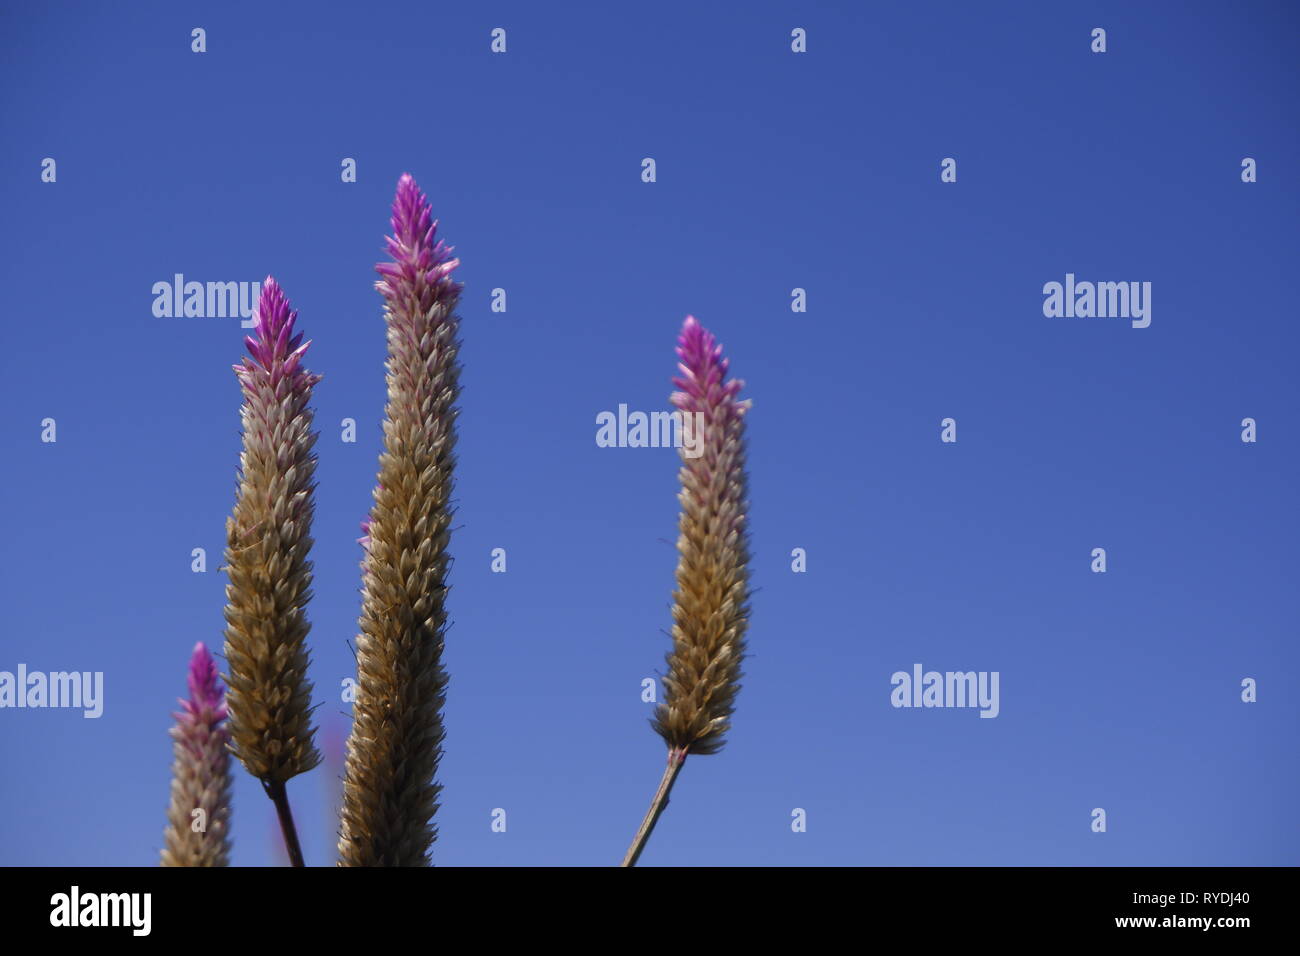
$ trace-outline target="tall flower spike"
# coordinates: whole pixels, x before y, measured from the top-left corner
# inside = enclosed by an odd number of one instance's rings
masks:
[[[243,445],[235,509],[227,524],[226,569],[228,573],[225,654],[230,669],[228,699],[232,749],[249,773],[260,779],[277,807],[292,862],[302,865],[284,791],[285,782],[319,764],[311,718],[312,685],[307,678],[308,665],[306,605],[311,596],[310,530],[314,511],[315,434],[309,404],[313,388],[322,378],[303,369],[300,361],[308,346],[293,329],[297,316],[275,280],[268,276],[262,287],[255,320],[256,337],[246,339],[250,356],[234,367],[242,392]]]
[[[737,399],[744,382],[725,379],[729,364],[712,335],[688,315],[678,339],[679,371],[671,399],[698,454],[692,458],[683,442],[682,455],[678,552],[673,611],[673,648],[668,655],[663,698],[650,722],[668,746],[668,765],[650,809],[623,863],[634,865],[667,801],[673,784],[689,754],[714,754],[723,747],[739,689],[749,611],[748,482],[745,467],[744,425],[750,402]]]
[[[358,675],[346,764],[339,850],[341,866],[425,866],[437,831],[432,822],[441,788],[435,780],[444,735],[442,713],[447,678],[441,662],[444,643],[454,455],[456,403],[459,393],[457,301],[462,287],[449,276],[459,263],[436,237],[429,202],[408,174],[398,184],[387,247],[393,261],[379,265],[376,287],[384,299],[388,354],[386,366],[388,397],[378,483],[363,545],[363,597],[356,651]]]
[[[678,560],[673,611],[673,648],[668,657],[664,699],[658,706],[652,723],[671,749],[685,750],[692,754],[713,754],[722,748],[738,690],[748,615],[747,478],[745,470],[744,417],[751,402],[736,400],[744,381],[725,379],[729,363],[712,336],[692,317],[686,318],[677,347],[681,377],[672,380],[679,390],[670,399],[683,416],[702,425],[702,453],[696,458],[682,456]]]
[[[176,722],[170,732],[174,745],[173,773],[161,865],[171,867],[219,867],[228,865],[230,848],[231,779],[225,704],[216,665],[205,644],[196,644],[191,658],[188,677],[189,699],[179,699],[181,711],[175,714]]]

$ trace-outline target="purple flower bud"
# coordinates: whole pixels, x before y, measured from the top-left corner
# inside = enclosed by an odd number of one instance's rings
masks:
[[[174,756],[171,795],[160,865],[201,867],[228,865],[231,788],[229,740],[223,691],[215,662],[204,644],[200,642],[194,648],[188,674],[189,699],[180,699],[181,710],[174,715],[176,720],[171,732]]]
[[[294,335],[293,329],[298,313],[290,308],[288,299],[274,278],[268,275],[263,283],[254,316],[254,330],[257,337],[245,337],[245,343],[252,358],[245,358],[241,364],[233,366],[242,384],[248,387],[255,381],[257,371],[268,373],[272,387],[283,377],[291,377],[294,390],[302,390],[320,381],[320,376],[300,370],[301,358],[312,342],[302,343],[302,334]]]
[[[204,644],[200,642],[195,645],[188,673],[189,700],[179,700],[185,714],[177,714],[178,719],[207,720],[214,722],[224,720],[227,714],[224,702],[224,694],[215,660]]]
[[[395,318],[424,316],[436,302],[453,299],[459,294],[461,286],[450,278],[450,273],[460,264],[458,259],[451,258],[452,248],[435,239],[438,222],[431,219],[431,208],[426,197],[409,174],[403,174],[399,181],[391,215],[392,236],[386,238],[387,251],[394,261],[377,264],[375,268],[382,277],[375,286],[388,302]]]

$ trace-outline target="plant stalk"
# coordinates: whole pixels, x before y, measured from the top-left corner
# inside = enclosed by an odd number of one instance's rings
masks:
[[[669,795],[677,777],[684,765],[687,755],[687,749],[670,749],[666,768],[648,811],[621,865],[625,867],[635,866],[659,818],[669,803]]]
[[[291,866],[298,867],[306,867],[287,795],[285,782],[263,782],[264,790],[275,805]]]

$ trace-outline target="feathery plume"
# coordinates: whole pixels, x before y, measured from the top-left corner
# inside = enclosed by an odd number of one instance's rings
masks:
[[[174,755],[171,795],[160,865],[170,867],[219,867],[228,865],[230,848],[229,828],[232,783],[228,748],[229,735],[224,722],[227,715],[216,664],[206,646],[201,642],[195,645],[190,662],[188,678],[189,699],[178,699],[182,710],[175,714],[176,723],[171,730]]]
[[[459,394],[458,321],[454,311],[462,287],[449,276],[459,263],[437,235],[428,200],[408,173],[398,183],[387,246],[393,262],[379,264],[376,287],[384,299],[388,354],[386,365],[388,397],[378,484],[363,541],[363,597],[356,651],[358,675],[346,764],[339,850],[341,866],[428,866],[440,787],[435,780],[444,735],[442,713],[447,678],[441,663],[445,630],[455,432],[456,401]]]
[[[230,670],[227,699],[233,752],[251,774],[259,779],[276,806],[292,863],[302,865],[285,791],[286,781],[315,767],[321,759],[314,745],[311,718],[312,685],[307,678],[309,657],[305,642],[310,627],[304,611],[311,594],[310,529],[314,511],[315,434],[308,402],[321,377],[302,368],[301,360],[309,345],[293,332],[297,316],[275,279],[268,276],[262,287],[255,320],[256,338],[245,339],[251,356],[233,367],[241,386],[243,437],[236,506],[227,523],[226,569],[228,573],[225,654]]]
[[[744,440],[745,415],[752,403],[737,399],[744,382],[725,379],[729,364],[712,335],[688,315],[677,341],[680,377],[672,379],[678,390],[669,399],[682,416],[682,428],[695,428],[701,454],[690,458],[682,448],[678,560],[673,610],[672,649],[668,655],[663,698],[650,722],[668,746],[668,765],[650,809],[622,865],[634,866],[666,802],[688,754],[711,755],[723,748],[738,691],[749,610],[748,495]]]

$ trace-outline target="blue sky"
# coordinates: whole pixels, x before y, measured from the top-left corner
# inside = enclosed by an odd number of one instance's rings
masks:
[[[309,338],[320,430],[311,667],[323,737],[346,734],[345,679],[359,606],[359,529],[375,478],[384,397],[382,313],[373,284],[397,176],[414,174],[461,259],[463,364],[443,801],[434,861],[450,865],[610,865],[621,859],[663,767],[640,682],[663,671],[676,540],[676,453],[595,445],[599,411],[667,408],[675,335],[688,312],[717,334],[754,403],[749,423],[754,595],[745,682],[727,749],[688,762],[642,865],[1297,864],[1298,730],[1295,257],[1297,249],[1296,7],[1287,3],[700,4],[223,4],[12,5],[0,14],[0,293],[11,330],[3,356],[4,563],[0,669],[103,671],[105,713],[0,709],[0,864],[156,865],[168,795],[170,714],[195,640],[220,648],[225,579],[219,569],[239,447],[239,319],[154,317],[154,282],[280,280]],[[913,667],[1000,673],[1000,711],[892,708],[890,676]],[[1070,273],[1081,280],[1151,282],[1152,323],[1044,316],[1042,286]],[[275,815],[256,781],[237,770],[234,863],[277,863]],[[290,782],[309,865],[333,863],[330,768]],[[1241,182],[1242,158],[1258,161],[1258,183]],[[939,182],[943,158],[957,159],[957,182]],[[1107,29],[1107,52],[1090,52],[1092,28]],[[807,549],[807,573],[791,572],[791,549]],[[357,160],[357,183],[340,182],[343,158]],[[508,573],[490,573],[496,547],[507,549]],[[207,549],[207,573],[190,571],[194,547]],[[491,289],[507,290],[507,312],[491,312]],[[957,420],[957,443],[939,441],[945,417]],[[793,28],[807,30],[807,53],[790,51]],[[791,312],[791,289],[806,289],[807,312]],[[506,53],[489,51],[494,27],[506,29]],[[191,52],[192,28],[206,29],[207,52]],[[1244,417],[1257,420],[1258,441],[1240,441]],[[57,421],[57,443],[41,442],[42,419]],[[641,182],[642,158],[655,158],[657,182]],[[57,160],[57,182],[41,182],[43,158]],[[1258,702],[1240,700],[1246,677],[1258,680]],[[507,832],[491,832],[492,809],[506,809]],[[339,440],[346,417],[358,421],[358,441]],[[1107,810],[1107,833],[1090,830],[1095,807]],[[1107,549],[1106,573],[1089,570],[1096,547]]]

